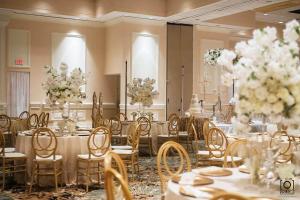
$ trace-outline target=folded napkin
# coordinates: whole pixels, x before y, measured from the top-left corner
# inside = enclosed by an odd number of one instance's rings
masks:
[[[182,195],[189,196],[197,198],[209,199],[213,196],[212,195],[206,192],[204,192],[194,187],[190,186],[181,186],[179,191]]]
[[[195,177],[195,175],[191,173],[185,173],[187,174],[183,174],[180,179],[179,184],[186,185],[193,185]]]

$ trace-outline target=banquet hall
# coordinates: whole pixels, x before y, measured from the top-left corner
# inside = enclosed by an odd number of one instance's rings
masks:
[[[91,200],[136,200],[194,200],[300,200],[300,0],[0,0],[0,199]]]

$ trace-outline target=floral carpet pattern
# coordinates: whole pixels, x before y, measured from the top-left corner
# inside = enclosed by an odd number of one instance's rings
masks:
[[[59,188],[59,192],[55,193],[53,188],[43,188],[38,192],[33,192],[29,195],[24,191],[24,187],[19,186],[15,186],[4,192],[0,193],[0,200],[10,200],[14,199],[23,200],[27,199],[38,200],[102,200],[106,199],[105,191],[102,184],[99,188],[91,188],[90,192],[86,193],[84,188],[77,188],[76,186],[72,186]],[[132,193],[135,199],[152,200],[160,200],[160,183],[156,165],[156,157],[140,157],[140,175],[134,177],[134,180],[132,180],[131,173],[129,173],[129,186]]]

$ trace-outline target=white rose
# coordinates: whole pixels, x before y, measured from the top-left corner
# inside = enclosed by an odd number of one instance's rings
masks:
[[[283,102],[279,101],[276,102],[276,103],[272,105],[272,109],[274,113],[278,114],[282,112],[284,109],[284,107]]]
[[[277,95],[271,94],[269,95],[268,95],[267,99],[268,103],[274,103],[279,99],[275,96]]]
[[[266,88],[264,87],[259,87],[261,88],[257,88],[255,91],[256,98],[262,101],[266,99],[268,96],[268,92]]]

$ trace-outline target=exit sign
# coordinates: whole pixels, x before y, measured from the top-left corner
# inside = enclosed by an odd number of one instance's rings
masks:
[[[15,65],[23,65],[23,59],[15,59]]]

